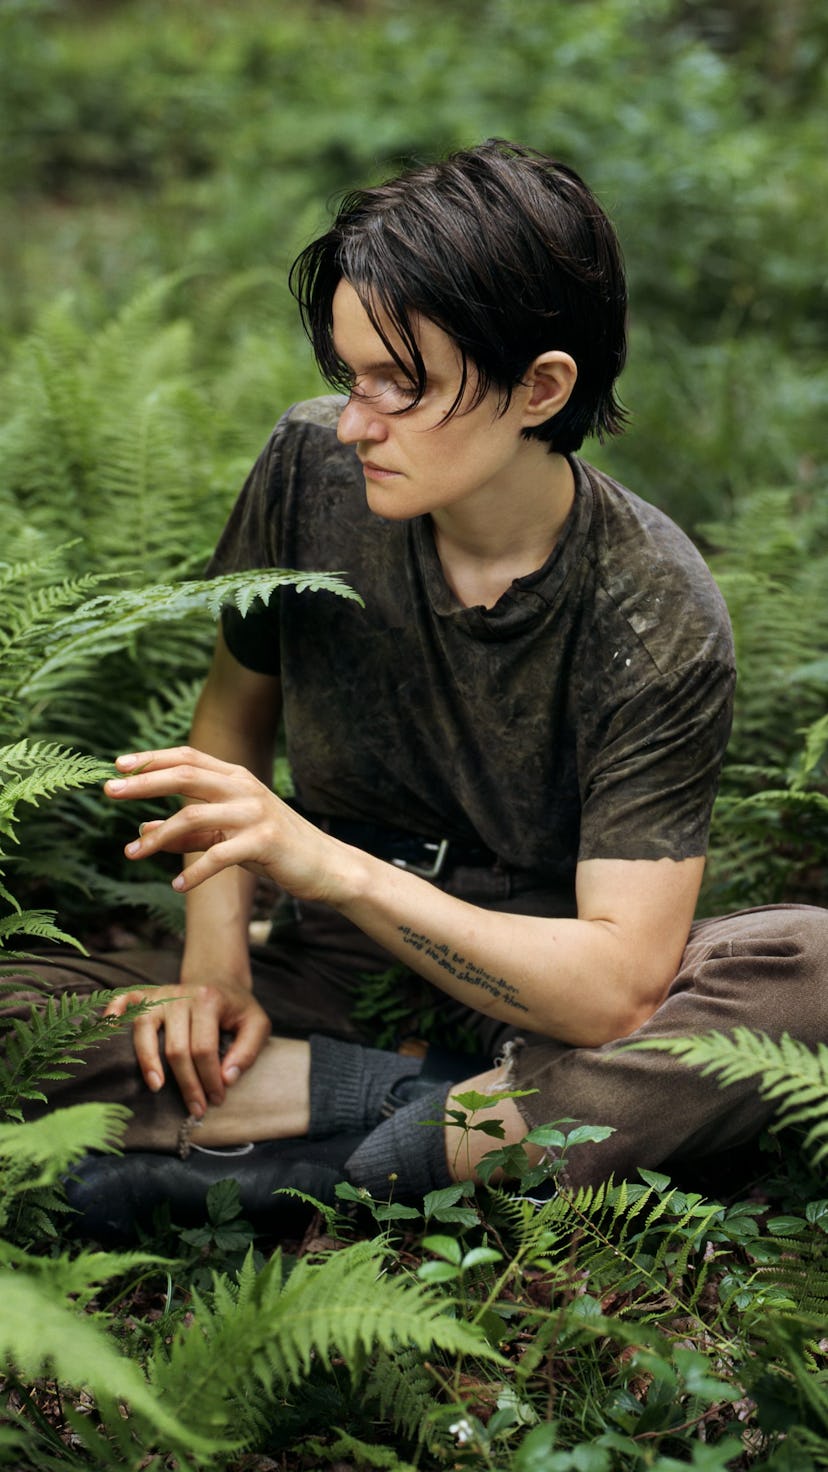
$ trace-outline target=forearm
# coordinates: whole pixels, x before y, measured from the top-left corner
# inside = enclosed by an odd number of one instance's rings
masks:
[[[364,855],[359,861],[364,873],[353,899],[339,905],[341,913],[422,976],[465,1005],[506,1022],[580,1046],[596,1045],[631,1032],[647,1018],[660,1000],[655,987],[639,986],[634,961],[612,924],[596,920],[544,918],[485,910],[449,895],[421,879]]]
[[[703,858],[644,860],[587,859],[579,863],[576,875],[577,919],[560,919],[490,911],[467,903],[412,875],[324,833],[283,803],[247,772],[188,748],[158,753],[136,753],[117,758],[119,770],[138,773],[106,784],[111,796],[124,799],[180,792],[198,800],[127,848],[131,858],[140,858],[162,848],[187,854],[202,851],[172,883],[183,892],[193,892],[215,875],[239,865],[272,878],[297,899],[323,901],[452,997],[495,1018],[580,1046],[595,1046],[633,1032],[656,1011],[676,974],[688,936],[704,865]]]
[[[255,877],[240,869],[236,868],[215,876],[209,884],[188,894],[186,902],[186,934],[181,970],[181,982],[198,984],[205,980],[217,981],[223,979],[234,985],[252,989],[248,941],[248,928],[256,882]]]
[[[206,978],[217,981],[224,977],[232,984],[252,988],[249,957],[248,929],[257,877],[237,866],[215,875],[208,885],[188,893],[186,901],[186,936],[181,981],[197,983]],[[271,785],[278,705],[274,698],[272,710],[256,708],[257,720],[251,719],[251,712],[227,686],[227,674],[239,675],[221,641],[214,664],[195,711],[191,731],[192,745],[224,761],[245,767],[267,786]],[[197,853],[186,857],[185,864],[194,862]]]

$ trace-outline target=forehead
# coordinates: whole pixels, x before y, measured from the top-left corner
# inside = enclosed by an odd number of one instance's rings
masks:
[[[399,371],[399,365],[389,350],[389,343],[403,363],[413,371],[414,366],[410,351],[385,311],[379,307],[375,314],[381,333],[374,325],[358,293],[350,283],[344,279],[339,282],[332,300],[333,334],[334,348],[339,359],[353,371],[360,374],[384,368]],[[446,376],[456,377],[461,367],[461,355],[455,343],[437,324],[413,312],[411,322],[417,345],[429,377]]]

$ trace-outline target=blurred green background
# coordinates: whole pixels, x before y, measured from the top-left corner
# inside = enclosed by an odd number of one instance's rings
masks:
[[[185,272],[170,308],[193,322],[192,366],[226,382],[226,400],[249,458],[284,404],[316,382],[283,284],[291,257],[327,218],[331,195],[397,170],[401,163],[500,134],[549,151],[582,170],[617,223],[631,274],[632,353],[623,389],[635,426],[626,439],[596,457],[689,526],[728,510],[740,493],[760,485],[810,485],[825,461],[826,427],[826,94],[827,9],[801,0],[422,0],[344,0],[340,3],[184,0],[1,0],[0,79],[4,116],[0,176],[4,197],[0,243],[0,350],[5,355],[57,292],[72,292],[79,322],[89,331],[161,273]]]

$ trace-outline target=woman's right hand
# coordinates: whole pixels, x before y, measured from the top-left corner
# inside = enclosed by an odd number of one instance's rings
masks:
[[[270,1019],[248,988],[230,983],[181,984],[172,986],[137,988],[120,994],[106,1009],[106,1015],[121,1016],[130,1004],[144,1002],[155,1003],[133,1021],[133,1042],[137,1060],[147,1086],[155,1093],[163,1087],[166,1078],[162,1052],[191,1116],[202,1118],[208,1105],[221,1105],[228,1089],[255,1060],[271,1033]],[[221,1040],[224,1033],[234,1033],[233,1041],[224,1056],[220,1055]]]

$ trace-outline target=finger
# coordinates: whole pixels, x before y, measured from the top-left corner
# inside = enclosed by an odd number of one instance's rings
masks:
[[[224,1102],[225,1092],[221,1059],[219,1055],[220,1039],[219,1004],[225,999],[218,999],[212,988],[205,987],[195,989],[191,1011],[190,1048],[192,1060],[206,1098],[211,1105],[218,1105]]]
[[[131,859],[145,858],[157,852],[188,853],[207,848],[222,840],[228,826],[236,828],[245,823],[245,814],[238,801],[234,803],[190,804],[167,819],[141,825],[138,838],[125,845],[124,853]]]
[[[196,766],[203,770],[216,772],[233,770],[231,764],[188,745],[177,747],[122,754],[117,757],[114,764],[120,773],[127,774],[142,772],[157,772],[174,766],[185,765]]]
[[[239,1025],[236,1035],[222,1062],[221,1068],[223,1079],[226,1085],[230,1086],[250,1067],[259,1055],[271,1032],[271,1024],[265,1013],[260,1008],[245,1015]]]
[[[130,1006],[140,1004],[148,999],[149,994],[143,989],[135,989],[117,995],[108,1003],[103,1013],[104,1017],[112,1017],[123,1016]]]
[[[178,795],[203,801],[215,801],[227,796],[229,785],[233,779],[233,769],[229,768],[224,772],[207,770],[194,763],[183,762],[154,770],[141,772],[134,775],[108,779],[104,784],[104,794],[115,800],[148,800],[153,798]]]
[[[187,893],[214,875],[229,867],[246,864],[253,868],[253,855],[260,856],[261,847],[257,847],[253,829],[243,834],[213,844],[172,880],[172,887],[180,893]]]
[[[192,1009],[190,995],[180,1001],[164,1009],[164,1055],[186,1107],[193,1116],[201,1118],[206,1111],[207,1100],[191,1052]],[[216,1033],[216,1049],[218,1044]]]
[[[159,1007],[138,1017],[133,1024],[133,1046],[137,1062],[147,1087],[153,1092],[158,1092],[164,1085],[164,1071],[159,1046],[158,1031],[163,1019],[165,1009]]]

